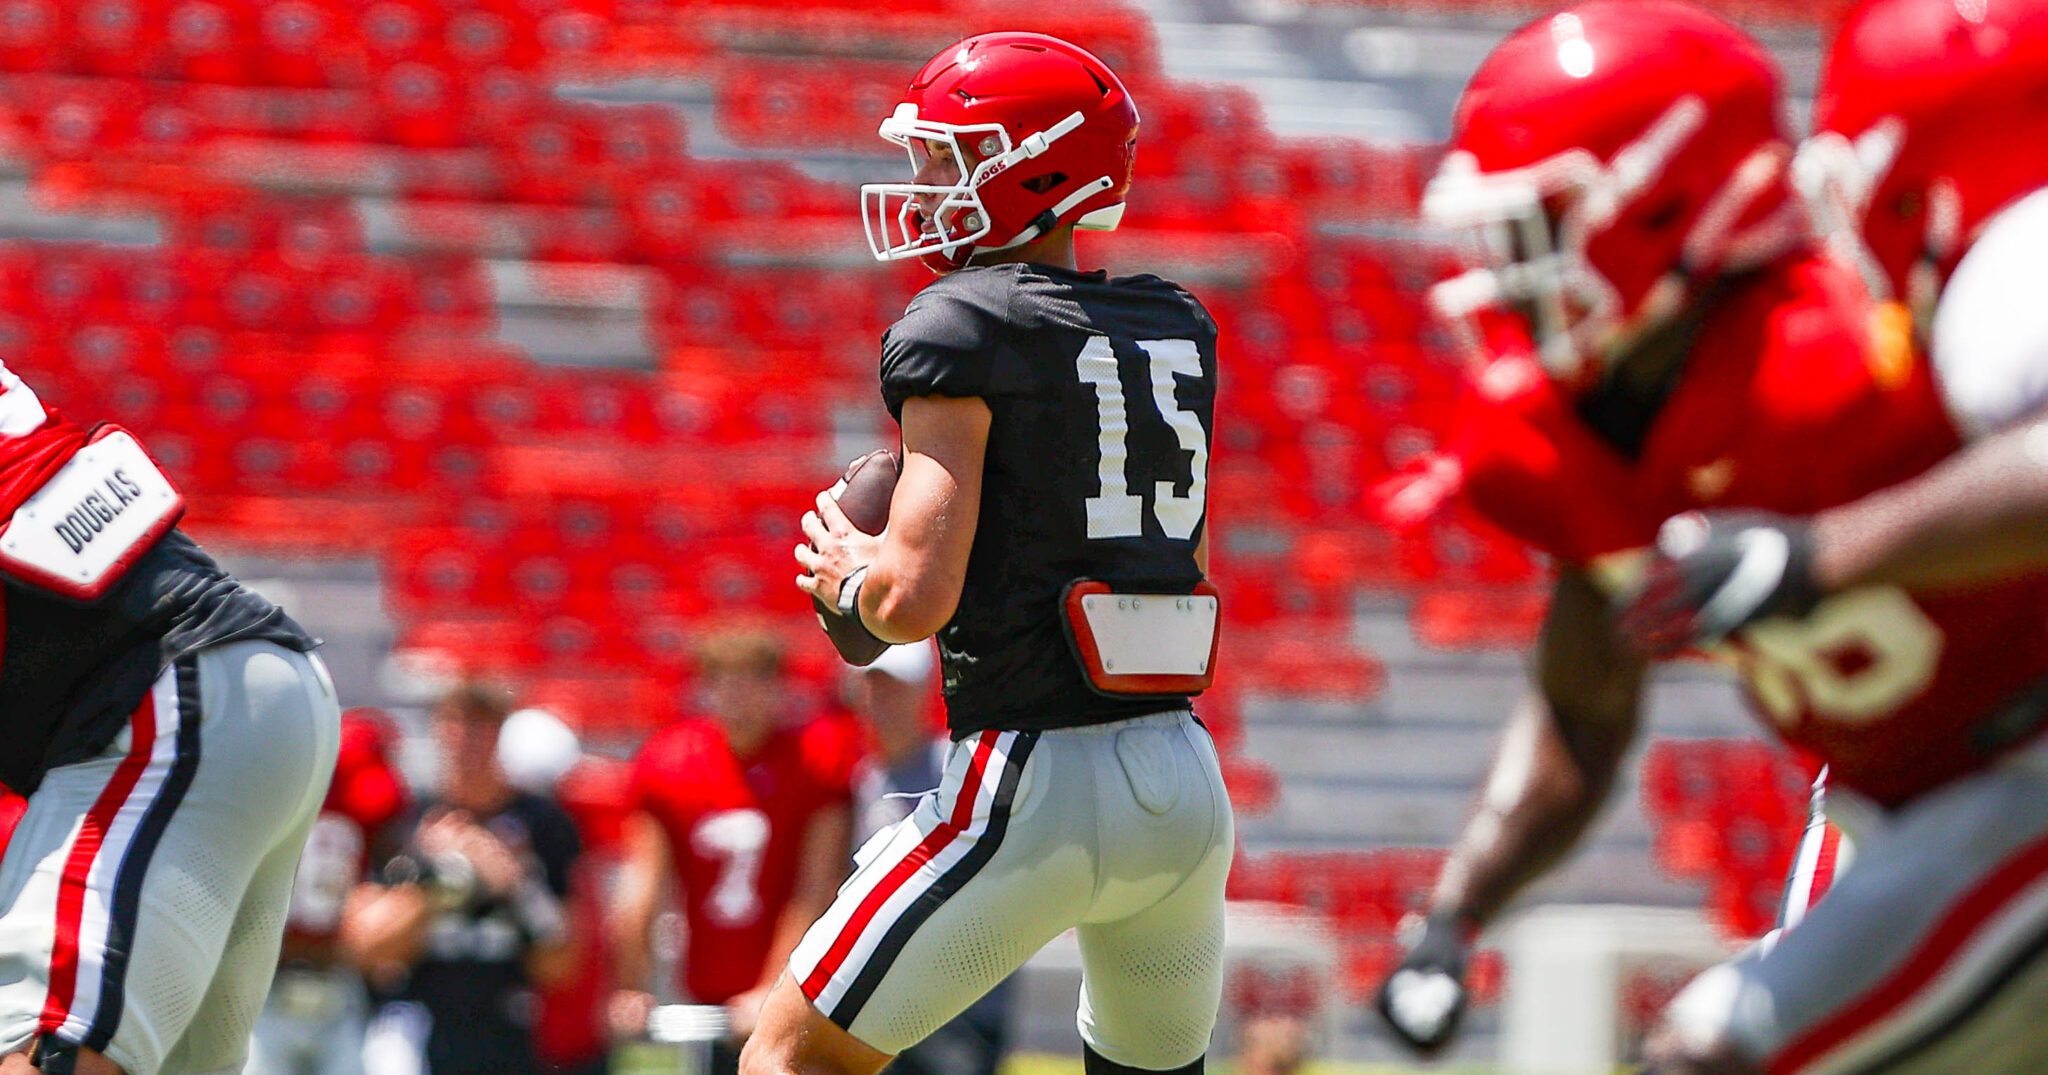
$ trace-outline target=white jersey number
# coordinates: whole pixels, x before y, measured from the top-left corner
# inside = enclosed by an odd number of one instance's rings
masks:
[[[1111,342],[1106,336],[1091,336],[1076,359],[1080,380],[1094,386],[1097,397],[1100,495],[1087,497],[1085,504],[1089,540],[1141,536],[1143,497],[1130,493],[1127,473],[1129,412]],[[1180,408],[1175,398],[1175,374],[1199,378],[1202,374],[1199,350],[1193,341],[1182,339],[1137,341],[1149,360],[1151,396],[1158,413],[1175,433],[1181,449],[1192,453],[1191,480],[1186,496],[1174,495],[1175,482],[1159,481],[1154,485],[1153,513],[1167,537],[1184,540],[1192,536],[1205,511],[1208,448],[1199,417]]]
[[[696,825],[690,839],[698,855],[723,863],[706,901],[707,916],[719,926],[740,927],[753,923],[764,910],[758,885],[770,828],[766,815],[758,809],[746,808],[710,813]]]
[[[1804,711],[1840,723],[1863,724],[1883,718],[1927,688],[1935,676],[1946,643],[1942,632],[1903,590],[1893,585],[1860,588],[1828,598],[1803,620],[1772,620],[1757,624],[1742,634],[1748,648],[1742,663],[1746,679],[1759,705],[1783,727],[1796,724]]]

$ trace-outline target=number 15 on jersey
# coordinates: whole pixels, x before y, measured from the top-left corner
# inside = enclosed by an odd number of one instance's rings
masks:
[[[1111,340],[1103,335],[1090,337],[1075,361],[1080,379],[1094,387],[1097,401],[1100,495],[1085,498],[1089,540],[1141,536],[1145,496],[1130,492],[1128,437],[1134,403],[1126,400]],[[1151,487],[1152,512],[1167,537],[1184,540],[1192,537],[1204,514],[1206,497],[1207,439],[1198,415],[1180,408],[1175,396],[1175,374],[1199,379],[1203,373],[1198,345],[1187,339],[1141,340],[1135,344],[1147,358],[1152,406],[1176,436],[1181,453],[1191,453],[1187,494],[1175,495],[1176,481],[1158,480]]]

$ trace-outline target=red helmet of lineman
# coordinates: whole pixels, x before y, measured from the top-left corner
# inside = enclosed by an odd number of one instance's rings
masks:
[[[2002,207],[2048,179],[2048,3],[2037,0],[1868,0],[1851,11],[1831,48],[1816,101],[1816,134],[1801,153],[1801,170],[1830,224],[1830,238],[1856,255],[1872,284],[1924,315],[1981,226]]]
[[[1791,144],[1780,118],[1777,67],[1759,44],[1715,16],[1675,0],[1593,0],[1527,25],[1508,38],[1484,60],[1457,106],[1450,152],[1424,193],[1424,214],[1434,223],[1478,235],[1487,264],[1438,285],[1431,296],[1440,313],[1455,320],[1510,308],[1528,317],[1541,359],[1553,377],[1576,387],[1595,379],[1636,341],[1693,301],[1715,274],[1760,266],[1802,243],[1807,234],[1804,212],[1790,185]]]
[[[937,55],[916,74],[902,102],[880,126],[880,136],[908,149],[918,181],[863,185],[863,215],[871,248],[880,261],[916,257],[940,273],[961,267],[977,254],[1017,247],[1070,222],[1080,229],[1112,230],[1120,221],[1131,176],[1139,114],[1121,82],[1098,58],[1067,42],[1042,34],[1007,32],[973,36]],[[943,150],[958,167],[954,182],[924,182],[928,157]]]

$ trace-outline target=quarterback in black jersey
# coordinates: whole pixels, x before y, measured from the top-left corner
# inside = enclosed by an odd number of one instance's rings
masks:
[[[1066,585],[1078,577],[1187,594],[1204,575],[1204,492],[1216,381],[1215,326],[1202,306],[1182,288],[1154,276],[1111,277],[1051,263],[1010,262],[951,271],[924,289],[884,337],[881,377],[885,402],[900,422],[920,407],[967,412],[963,424],[986,425],[978,515],[955,610],[939,631],[949,726],[956,738],[989,728],[1044,729],[1092,724],[1187,707],[1186,694],[1105,695],[1094,692],[1066,642],[1060,601]],[[920,637],[929,621],[913,618],[899,629],[881,601],[892,578],[869,567],[866,621],[890,633]]]
[[[1206,576],[1206,482],[1217,380],[1216,325],[1193,295],[1162,278],[1078,271],[1073,231],[1114,227],[1123,213],[1138,127],[1137,110],[1116,76],[1089,53],[1045,35],[1006,33],[971,37],[927,63],[880,133],[911,152],[913,181],[863,187],[863,214],[878,258],[919,257],[940,272],[883,338],[881,393],[902,428],[903,464],[884,534],[858,532],[827,494],[803,520],[799,587],[892,644],[938,638],[952,743],[942,786],[856,855],[857,871],[792,955],[741,1061],[747,1075],[830,1071],[870,1075],[1004,978],[1049,939],[1075,928],[1086,967],[1079,1023],[1089,1073],[1200,1072],[1221,989],[1223,893],[1234,833],[1213,743],[1188,706],[1213,673],[1217,597]]]

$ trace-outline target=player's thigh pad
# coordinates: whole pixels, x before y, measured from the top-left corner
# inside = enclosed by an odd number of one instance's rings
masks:
[[[2038,1031],[2039,1014],[2048,1006],[2048,853],[2048,757],[2038,748],[1921,797],[1877,823],[1851,827],[1858,853],[1825,899],[1772,946],[1704,973],[1674,1001],[1668,1018],[1688,1040],[1730,1039],[1775,1072],[1966,1071],[1985,1074],[2048,1071],[2048,1039]]]
[[[231,1003],[244,1013],[240,1042],[220,1053],[237,1066],[268,975],[244,974],[257,985],[253,996],[216,997],[210,993],[258,870],[303,827],[322,799],[338,744],[338,712],[331,684],[315,658],[258,640],[218,646],[178,660],[160,677],[126,729],[101,757],[52,770],[34,795],[0,866],[0,1052],[13,1050],[44,1031],[100,1051],[133,1075],[155,1075],[207,1002]],[[280,930],[287,889],[279,890],[273,920]],[[274,968],[276,938],[267,947]]]
[[[1105,769],[1100,786],[1104,836],[1102,881],[1096,901],[1077,933],[1085,971],[1077,1022],[1082,1039],[1102,1057],[1128,1067],[1159,1071],[1179,1069],[1206,1053],[1223,988],[1224,892],[1234,847],[1233,819],[1214,745],[1207,732],[1189,718],[1170,723],[1148,718],[1117,729],[1112,738],[1113,752],[1096,756]]]

